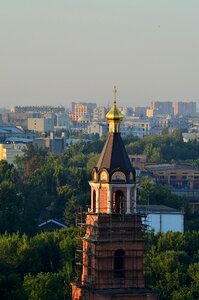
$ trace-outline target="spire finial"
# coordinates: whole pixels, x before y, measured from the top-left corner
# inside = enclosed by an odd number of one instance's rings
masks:
[[[116,86],[115,84],[113,89],[114,101],[115,105],[116,103],[116,95],[117,91]]]
[[[109,124],[109,132],[111,133],[115,133],[119,132],[119,127],[121,120],[122,122],[123,116],[117,107],[116,102],[116,96],[117,90],[115,85],[114,84],[113,90],[114,102],[109,112],[107,113],[106,117]]]

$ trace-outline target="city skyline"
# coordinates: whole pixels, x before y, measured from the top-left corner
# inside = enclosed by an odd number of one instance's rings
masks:
[[[44,109],[47,107],[56,108],[61,110],[64,109],[71,111],[74,109],[74,104],[81,105],[83,104],[88,105],[96,105],[97,108],[103,107],[109,109],[114,99],[113,99],[111,103],[109,103],[106,105],[98,104],[94,102],[84,101],[71,101],[67,106],[61,105],[63,104],[58,105],[54,104],[50,105],[32,105],[34,104],[26,105],[15,105],[9,108],[4,107],[0,105],[0,110],[8,110],[8,109],[12,112],[17,112],[17,110],[23,109],[27,110],[32,108],[34,111],[37,107],[39,108],[43,107]],[[162,105],[164,105],[163,108],[166,104],[166,108],[170,104],[171,108],[175,110],[175,106],[182,105],[182,106],[191,105],[195,105],[196,107],[196,112],[198,108],[198,105],[196,101],[152,101],[141,106],[142,105],[123,105],[120,100],[120,108],[133,108],[131,109],[142,108],[159,110],[162,110]],[[116,103],[117,101],[117,96],[116,98]],[[161,105],[160,106],[160,107],[157,106]],[[171,114],[173,114],[172,111]]]
[[[116,83],[118,92],[118,105],[126,106],[141,105],[148,105],[152,101],[197,101],[199,97],[197,78],[199,77],[199,62],[198,58],[199,42],[197,38],[199,22],[198,14],[199,2],[194,0],[187,1],[183,0],[161,1],[154,0],[148,1],[93,1],[64,1],[60,0],[55,2],[46,0],[30,2],[21,0],[9,2],[4,0],[1,5],[0,18],[0,45],[1,49],[0,64],[0,107],[11,107],[15,105],[62,105],[69,108],[72,101],[81,102],[95,102],[99,105],[111,104],[113,98],[112,87]]]

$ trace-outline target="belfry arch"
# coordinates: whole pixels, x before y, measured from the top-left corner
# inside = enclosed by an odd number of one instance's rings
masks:
[[[113,213],[123,213],[124,211],[124,198],[125,200],[124,193],[120,190],[113,192],[112,207],[113,205]]]
[[[92,212],[94,212],[95,214],[96,210],[96,192],[97,191],[93,190],[92,199]]]

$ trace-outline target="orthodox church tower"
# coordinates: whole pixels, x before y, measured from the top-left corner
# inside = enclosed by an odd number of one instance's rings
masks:
[[[151,300],[158,299],[158,296],[150,290],[145,289],[144,276],[144,266],[143,262],[144,252],[144,241],[142,223],[140,214],[136,213],[136,196],[137,184],[135,171],[131,164],[126,151],[119,131],[121,122],[123,117],[116,105],[116,87],[114,87],[114,102],[110,110],[106,115],[109,126],[109,133],[105,144],[96,167],[92,170],[92,178],[89,183],[91,188],[91,209],[86,216],[86,232],[83,238],[82,271],[81,277],[77,282],[72,284],[72,300],[91,300],[114,299],[129,300],[146,299]]]

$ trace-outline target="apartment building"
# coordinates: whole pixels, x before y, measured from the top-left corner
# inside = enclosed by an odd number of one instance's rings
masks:
[[[83,102],[75,103],[77,102],[72,102],[72,114],[71,112],[70,116],[73,121],[78,121],[79,119],[80,118],[86,115],[88,115],[90,118],[93,114],[93,110],[97,107],[96,103],[89,103]]]
[[[187,102],[177,101],[173,103],[174,113],[174,115],[187,115],[196,114],[196,102]]]
[[[43,133],[44,132],[49,132],[53,131],[54,127],[54,119],[52,118],[28,118],[28,130],[36,131],[39,132]]]
[[[173,113],[173,103],[170,101],[152,101],[151,104],[151,109],[157,110],[158,112],[158,114],[165,115],[172,115]]]

